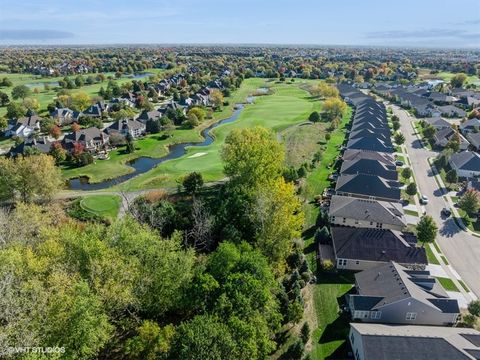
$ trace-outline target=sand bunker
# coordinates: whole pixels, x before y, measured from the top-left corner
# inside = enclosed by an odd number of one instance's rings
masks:
[[[189,158],[195,158],[203,156],[207,154],[206,152],[198,152],[200,153],[196,153],[188,157]]]

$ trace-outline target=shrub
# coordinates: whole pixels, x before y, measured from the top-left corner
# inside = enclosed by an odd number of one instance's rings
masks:
[[[333,270],[334,266],[333,262],[329,259],[326,259],[322,261],[321,265],[323,270],[328,271],[329,271]]]

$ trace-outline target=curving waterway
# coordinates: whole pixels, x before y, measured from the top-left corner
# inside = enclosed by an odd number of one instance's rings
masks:
[[[174,144],[169,147],[169,153],[163,157],[158,158],[144,157],[140,157],[130,161],[126,162],[126,164],[134,169],[133,172],[108,180],[96,183],[89,183],[88,177],[81,177],[68,180],[68,188],[72,190],[78,190],[89,191],[106,189],[124,182],[134,177],[147,172],[156,166],[166,161],[178,158],[186,154],[186,148],[192,146],[201,147],[210,145],[214,141],[214,137],[211,134],[211,130],[223,124],[230,123],[237,120],[244,107],[243,104],[237,104],[232,116],[217,122],[206,128],[200,133],[204,138],[204,140],[200,142],[189,142]],[[252,97],[247,98],[247,103],[252,103],[255,98]],[[100,161],[109,161],[107,160],[97,160]]]

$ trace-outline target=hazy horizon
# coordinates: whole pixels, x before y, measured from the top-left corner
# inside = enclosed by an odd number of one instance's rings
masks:
[[[8,1],[2,5],[0,16],[0,46],[24,46],[44,45],[55,46],[122,45],[289,45],[322,46],[439,48],[475,49],[480,48],[480,2],[473,0],[459,0],[454,3],[444,0],[407,0],[394,4],[379,0],[370,0],[354,3],[344,0],[333,2],[304,1],[300,4],[291,0],[285,0],[257,2],[253,0],[207,0],[203,1],[193,0],[162,1],[138,0],[133,4],[124,0],[112,1],[85,0],[80,4],[70,0],[60,2],[53,0],[27,0],[20,2]]]

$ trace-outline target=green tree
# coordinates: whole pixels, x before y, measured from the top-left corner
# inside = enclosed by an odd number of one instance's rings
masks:
[[[420,219],[416,227],[417,237],[418,241],[422,243],[422,247],[426,243],[433,243],[435,240],[438,231],[438,227],[433,219],[430,215],[423,215]]]
[[[458,177],[456,172],[453,168],[446,173],[445,178],[448,183],[453,184],[458,182]]]
[[[316,111],[312,112],[309,116],[309,121],[314,122],[319,122],[320,120],[320,114]]]
[[[480,208],[480,195],[477,191],[473,190],[467,190],[461,198],[458,204],[460,208],[470,215],[477,213]]]
[[[395,131],[396,131],[400,129],[400,123],[398,122],[393,122],[392,124],[394,132]]]
[[[458,88],[462,87],[465,82],[467,79],[467,78],[466,74],[462,73],[460,73],[455,75],[451,78],[450,83],[454,88]]]
[[[7,117],[11,119],[17,119],[22,117],[26,115],[27,109],[20,103],[14,102],[10,102],[7,106]]]
[[[394,140],[397,145],[402,145],[405,141],[405,136],[401,133],[396,133],[394,137]]]
[[[150,360],[154,360],[160,357],[165,357],[169,352],[171,348],[171,343],[175,334],[175,328],[171,325],[167,325],[162,328],[156,323],[150,320],[145,320],[137,329],[137,335],[126,342],[126,351],[130,358]]]
[[[409,167],[405,167],[404,169],[403,167],[401,174],[404,179],[410,179],[410,178],[412,175],[412,171]]]
[[[331,120],[343,117],[348,109],[348,107],[346,103],[342,100],[341,99],[336,97],[332,97],[325,100],[323,106],[323,110],[327,119],[327,120],[332,121]]]
[[[303,343],[306,344],[308,341],[310,337],[310,327],[308,323],[309,322],[305,322],[302,327],[300,332],[301,334],[301,338]]]
[[[5,93],[0,91],[0,106],[4,106],[8,105],[10,101],[9,96]]]
[[[480,316],[480,300],[474,300],[468,304],[468,310],[470,313],[471,314],[478,317]]]
[[[196,195],[194,194],[198,193],[203,186],[204,183],[203,178],[201,174],[197,172],[192,172],[185,177],[182,182],[183,187],[185,191],[189,194]]]
[[[23,99],[31,95],[31,90],[28,86],[24,85],[18,85],[14,87],[13,88],[11,94],[13,99],[17,100],[18,99]]]
[[[210,315],[199,315],[194,317],[191,321],[183,323],[178,327],[173,341],[171,357],[175,359],[196,360],[220,360],[225,359],[240,358],[241,349],[238,348],[234,337],[229,328],[222,320]]]
[[[409,183],[406,189],[406,193],[411,196],[414,196],[417,192],[417,187],[415,183],[414,182],[410,182],[412,183]]]
[[[284,149],[276,139],[272,132],[262,127],[256,127],[252,128],[235,129],[226,137],[224,146],[221,151],[221,156],[224,163],[224,172],[232,181],[254,189],[260,184],[266,183],[270,180],[276,178],[282,174],[285,156]]]

